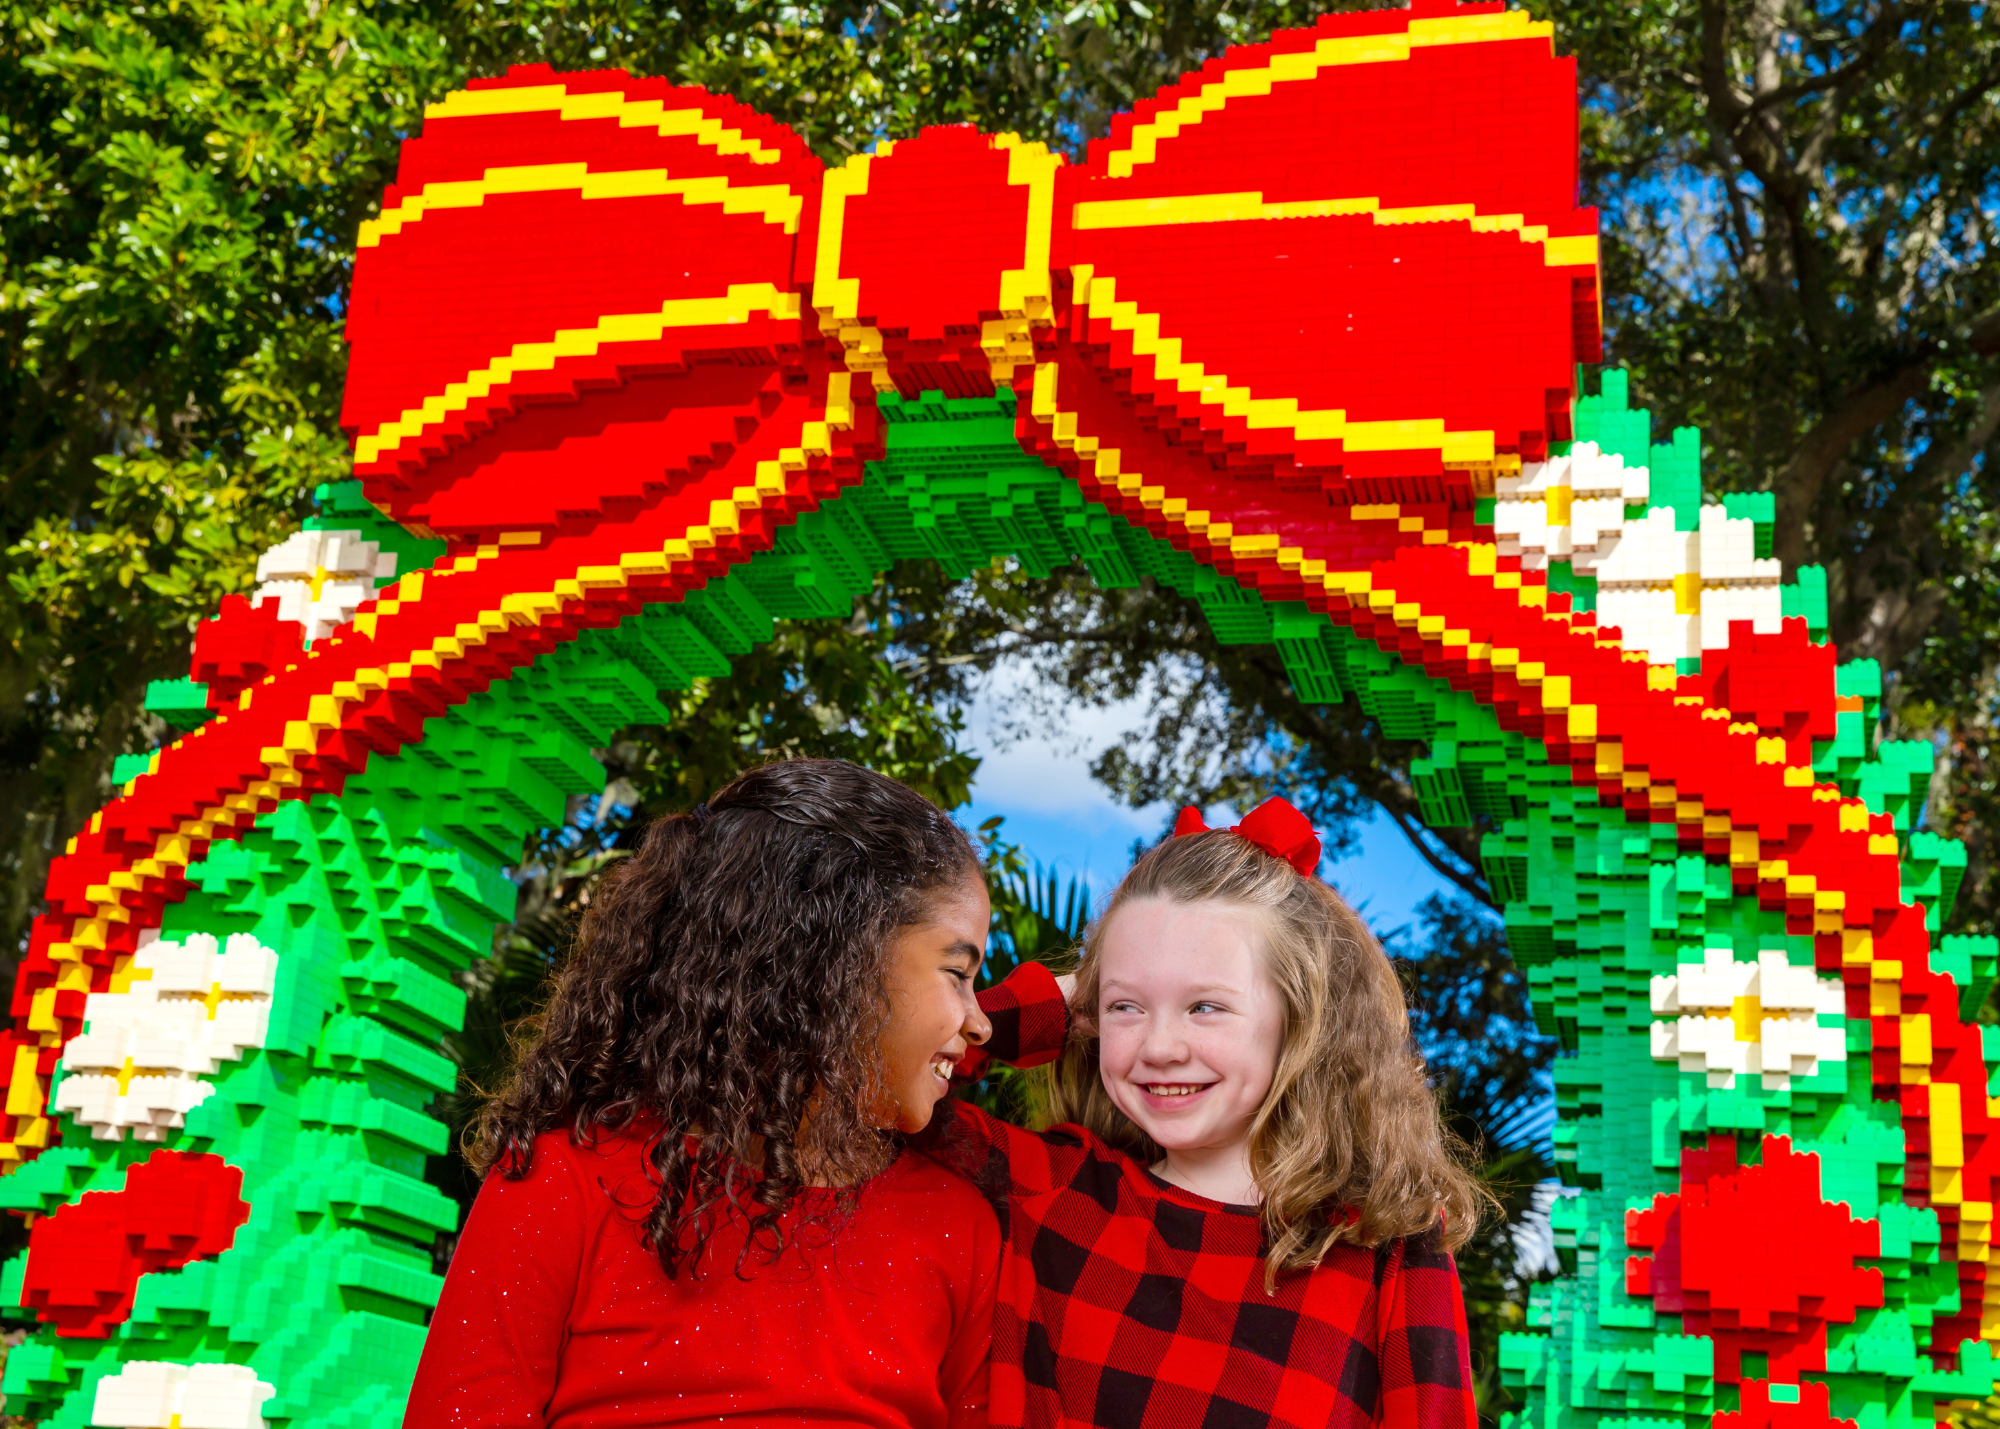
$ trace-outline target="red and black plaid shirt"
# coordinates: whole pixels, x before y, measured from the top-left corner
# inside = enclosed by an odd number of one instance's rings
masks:
[[[1065,1424],[1121,1429],[1240,1429],[1379,1424],[1408,1429],[1472,1429],[1475,1417],[1462,1297],[1450,1252],[1403,1239],[1374,1250],[1339,1244],[1315,1270],[1279,1274],[1275,1296],[1265,1294],[1260,1226],[1255,1210],[1210,1201],[1164,1182],[1137,1161],[1076,1126],[1027,1133],[959,1101],[944,1143],[982,1185],[1008,1187],[1002,1217],[1006,1238],[994,1325],[990,1409],[992,1429],[1032,1429]],[[1054,1059],[1067,1036],[1066,1007],[1052,975],[1029,964],[979,997],[995,1033],[960,1069],[977,1077],[988,1058],[1028,1066]]]

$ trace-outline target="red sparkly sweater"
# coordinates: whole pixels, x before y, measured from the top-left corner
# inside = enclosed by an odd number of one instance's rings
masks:
[[[955,1101],[955,1120],[940,1142],[981,1184],[1006,1186],[1005,1247],[994,1326],[990,1415],[994,1429],[1093,1424],[1109,1429],[1277,1429],[1378,1424],[1407,1429],[1471,1429],[1476,1422],[1462,1296],[1450,1252],[1405,1239],[1374,1249],[1339,1244],[1312,1271],[1280,1273],[1275,1296],[1265,1294],[1259,1219],[1254,1209],[1211,1201],[1164,1182],[1142,1164],[1075,1125],[1030,1134]],[[1031,963],[979,997],[995,1032],[960,1068],[975,1077],[988,1058],[1029,1066],[1054,1059],[1065,1042],[1068,1011],[1048,970]]]
[[[780,1256],[734,1272],[746,1225],[740,1217],[716,1233],[701,1278],[668,1279],[640,1233],[656,1194],[637,1136],[602,1136],[593,1146],[572,1146],[565,1131],[539,1137],[529,1175],[517,1182],[489,1175],[470,1213],[433,1317],[406,1413],[406,1429],[605,1429],[724,1423],[744,1429],[822,1424],[867,1429],[985,1429],[989,1331],[999,1257],[999,1229],[988,1203],[958,1176],[912,1152],[863,1187],[851,1219],[831,1229],[811,1222]]]

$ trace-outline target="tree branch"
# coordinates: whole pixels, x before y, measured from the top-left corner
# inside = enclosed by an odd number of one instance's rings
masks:
[[[1850,446],[1923,391],[1942,353],[1942,344],[1930,344],[1916,357],[1877,381],[1850,389],[1814,425],[1772,482],[1777,501],[1774,552],[1789,575],[1806,557],[1810,518],[1827,476]],[[1979,356],[2000,354],[2000,305],[1972,317],[1961,331],[1961,339]]]
[[[1794,99],[1807,97],[1833,87],[1846,85],[1851,80],[1859,79],[1886,52],[1893,30],[1900,25],[1900,6],[1888,6],[1863,38],[1863,52],[1837,68],[1811,78],[1781,85],[1757,95],[1744,109],[1738,123],[1746,122],[1767,109]],[[1887,24],[1891,17],[1895,17],[1896,25]]]
[[[1809,177],[1817,172],[1829,144],[1840,127],[1840,120],[1864,77],[1888,51],[1890,43],[1902,27],[1903,11],[1899,4],[1886,3],[1863,37],[1853,60],[1817,80],[1811,87],[1827,87],[1831,90],[1793,167],[1798,174]],[[1784,89],[1798,86],[1783,86],[1757,98],[1750,107],[1753,114]]]
[[[1721,117],[1726,131],[1733,140],[1747,106],[1729,82],[1727,52],[1728,16],[1725,0],[1703,0],[1700,6],[1701,20],[1701,86],[1713,111]]]
[[[1772,482],[1777,501],[1774,552],[1789,575],[1806,559],[1810,516],[1830,471],[1850,446],[1925,389],[1936,358],[1930,353],[1872,384],[1850,390],[1837,400],[1813,427]]]
[[[1956,441],[1941,450],[1934,446],[1920,462],[1918,467],[1919,485],[1928,485],[1931,480],[1938,480],[1948,487],[1969,468],[1978,455],[2000,431],[2000,383],[1982,389],[1977,411],[1966,432]]]
[[[1443,860],[1421,835],[1422,826],[1388,801],[1377,799],[1378,805],[1388,814],[1419,854],[1438,874],[1487,907],[1497,907],[1485,880],[1469,870],[1455,867]]]
[[[1970,320],[1964,330],[1964,338],[1973,351],[1983,356],[1991,356],[2000,353],[2000,306],[1996,306]]]

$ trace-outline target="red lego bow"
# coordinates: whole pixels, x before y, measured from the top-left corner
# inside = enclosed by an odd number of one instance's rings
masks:
[[[798,486],[879,456],[878,395],[980,397],[1011,386],[1034,454],[1077,474],[1087,498],[1150,513],[1249,562],[1295,547],[1300,564],[1359,570],[1397,546],[1474,540],[1474,500],[1571,432],[1575,364],[1598,359],[1596,213],[1576,206],[1576,68],[1553,53],[1550,25],[1495,1],[1419,0],[1413,8],[1342,14],[1235,49],[1120,116],[1078,164],[1018,137],[937,126],[827,169],[795,132],[729,99],[618,72],[519,67],[430,104],[378,213],[357,234],[344,415],[369,500],[410,526],[509,556],[588,529],[668,516],[651,560],[690,560],[741,529],[737,512],[795,512]]]
[[[1273,797],[1256,808],[1238,824],[1227,830],[1248,840],[1266,852],[1289,863],[1303,876],[1315,874],[1321,855],[1321,843],[1306,817],[1282,797]],[[1197,808],[1190,806],[1181,811],[1174,828],[1174,837],[1210,831]]]

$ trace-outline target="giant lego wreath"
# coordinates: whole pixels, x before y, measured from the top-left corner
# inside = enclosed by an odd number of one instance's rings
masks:
[[[1412,772],[1431,823],[1494,820],[1481,852],[1544,1028],[1559,1034],[1556,1241],[1566,1269],[1500,1351],[1527,1425],[1890,1429],[1991,1392],[2000,1289],[1987,1281],[1999,1153],[1979,1009],[1995,973],[1993,940],[1941,937],[1964,851],[1918,827],[1929,750],[1875,740],[1880,673],[1827,645],[1820,573],[1780,582],[1767,497],[1703,498],[1697,433],[1658,445],[1615,369],[1583,393],[1577,365],[1599,358],[1596,214],[1576,208],[1575,69],[1523,12],[1427,3],[1331,19],[1225,55],[1122,117],[1079,165],[1011,137],[932,129],[826,171],[793,133],[728,100],[623,74],[517,69],[436,103],[357,247],[346,414],[356,471],[196,637],[191,681],[156,688],[152,706],[185,734],[137,766],[54,868],[5,1034],[1,1206],[33,1219],[0,1293],[42,1327],[6,1359],[8,1409],[57,1426],[394,1425],[438,1290],[430,1248],[457,1208],[423,1179],[446,1134],[429,1110],[454,1077],[436,1044],[464,1014],[454,981],[513,909],[506,869],[524,837],[604,780],[591,750],[798,616],[842,614],[890,561],[927,555],[957,574],[1005,555],[1036,571],[1078,559],[1107,587],[1151,579],[1197,598],[1222,641],[1274,644],[1306,701],[1356,701],[1392,737],[1430,741]]]

